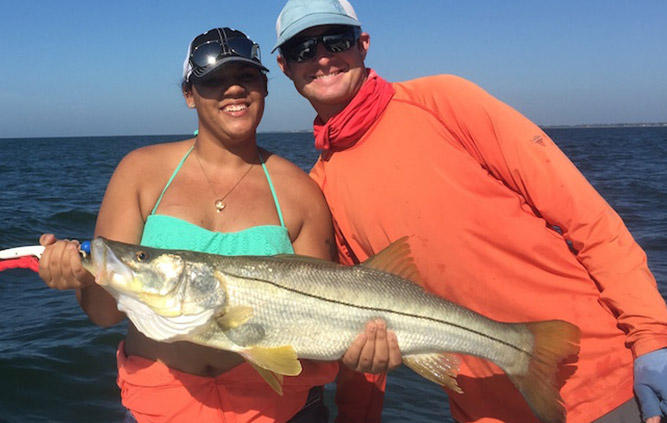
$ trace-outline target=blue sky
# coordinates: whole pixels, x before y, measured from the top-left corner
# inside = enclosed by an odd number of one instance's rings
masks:
[[[667,2],[663,0],[624,1],[608,0],[575,1],[493,0],[352,0],[364,30],[372,36],[367,64],[391,82],[440,73],[453,73],[471,80],[541,125],[667,121]],[[284,3],[280,0],[191,0],[185,1],[157,0],[73,1],[33,0],[3,4],[0,35],[0,138],[67,136],[186,134],[197,128],[195,113],[187,109],[179,91],[182,65],[189,40],[206,29],[227,25],[244,31],[261,46],[265,65],[270,69],[267,105],[260,131],[309,130],[314,114],[308,103],[297,94],[288,79],[280,71],[270,50],[275,41],[275,20]]]

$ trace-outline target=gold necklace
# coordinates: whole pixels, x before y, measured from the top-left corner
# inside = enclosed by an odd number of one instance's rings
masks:
[[[227,192],[223,197],[219,197],[216,191],[203,166],[198,153],[195,149],[195,155],[203,174],[216,198],[215,204],[216,212],[221,213],[225,209],[226,205],[224,201],[230,194],[240,183],[250,171],[254,165],[252,162],[245,172],[233,186]]]

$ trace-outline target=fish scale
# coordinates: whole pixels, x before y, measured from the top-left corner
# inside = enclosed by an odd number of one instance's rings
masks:
[[[283,259],[289,264],[282,266],[279,258],[262,268],[251,266],[251,271],[234,272],[240,276],[257,275],[273,273],[274,280],[256,280],[256,284],[249,283],[247,279],[236,279],[228,285],[231,303],[238,305],[248,304],[258,309],[265,307],[267,302],[263,294],[255,295],[254,293],[272,292],[270,303],[278,305],[275,314],[267,315],[263,313],[257,316],[276,336],[266,340],[266,345],[275,346],[289,344],[301,352],[300,357],[325,360],[339,358],[344,352],[368,320],[381,317],[385,319],[388,327],[395,331],[403,354],[419,354],[432,350],[468,353],[476,345],[484,343],[487,347],[478,350],[478,356],[503,362],[504,366],[510,366],[512,362],[499,357],[513,358],[512,354],[503,352],[503,346],[516,351],[514,346],[524,342],[525,331],[512,330],[512,325],[495,324],[487,333],[474,334],[470,329],[480,317],[475,313],[430,295],[417,286],[371,269],[347,268],[322,263],[322,270],[337,269],[338,273],[335,278],[326,278],[315,284],[308,282],[315,279],[311,276],[296,278],[288,275],[300,274],[303,266],[290,263],[294,259]],[[305,342],[301,339],[283,335],[292,333],[289,329],[298,329],[302,333],[312,327],[320,328],[324,325],[331,328],[339,341],[336,350],[330,347],[326,354],[310,350],[312,342]],[[322,303],[336,307],[339,312],[334,316],[323,310]],[[442,324],[451,326],[445,335],[435,339],[431,333],[442,333]],[[506,334],[501,343],[493,342],[493,332]],[[291,314],[292,325],[288,326],[283,323],[285,314]],[[289,294],[303,294],[303,299],[290,301]],[[280,268],[285,268],[284,272],[268,272],[267,268]],[[277,298],[281,288],[290,293]],[[299,309],[314,312],[294,314]],[[398,312],[396,298],[402,298]],[[387,294],[378,297],[377,292]],[[463,324],[452,321],[468,322]],[[533,348],[529,343],[527,349]]]

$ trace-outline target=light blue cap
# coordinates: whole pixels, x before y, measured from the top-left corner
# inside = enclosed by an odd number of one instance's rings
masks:
[[[351,4],[346,0],[289,0],[285,5],[278,18],[276,24],[277,41],[271,52],[273,52],[284,43],[302,31],[315,26],[324,25],[336,25],[361,26],[361,22],[357,18],[356,14]]]

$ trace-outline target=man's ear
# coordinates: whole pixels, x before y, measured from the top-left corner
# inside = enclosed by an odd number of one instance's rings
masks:
[[[292,80],[291,72],[289,66],[286,59],[280,54],[277,57],[277,62],[282,72],[291,80]]]
[[[359,42],[359,48],[361,53],[362,59],[363,60],[365,60],[367,55],[370,44],[370,35],[367,33],[363,33],[360,35]]]

